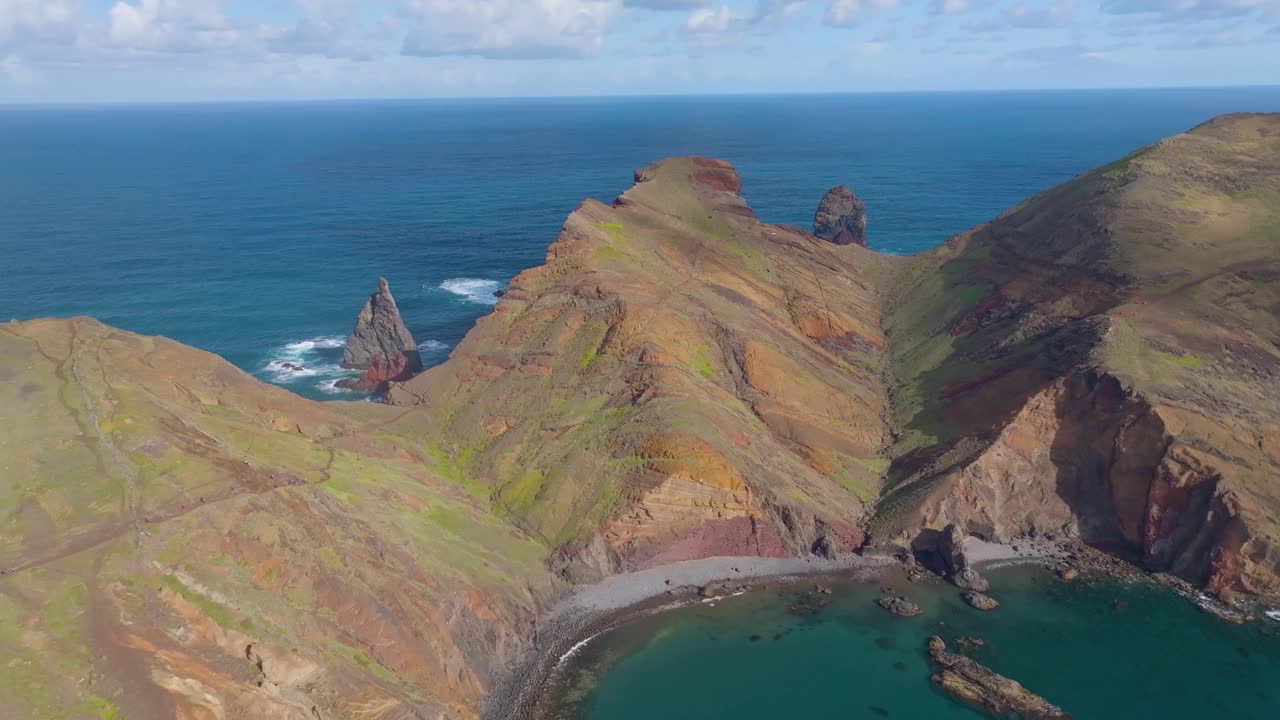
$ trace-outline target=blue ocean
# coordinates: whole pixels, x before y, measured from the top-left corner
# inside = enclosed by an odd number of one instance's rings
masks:
[[[0,319],[87,314],[130,331],[167,336],[220,355],[253,374],[314,398],[352,397],[334,387],[343,340],[379,275],[387,277],[428,364],[442,361],[511,276],[539,263],[568,213],[585,197],[610,200],[630,184],[632,170],[664,156],[698,154],[731,160],[744,177],[744,196],[765,221],[808,226],[821,193],[834,184],[850,184],[868,204],[870,246],[893,254],[923,251],[1058,182],[1225,111],[1280,111],[1280,88],[721,97],[355,102],[69,107],[0,107]]]

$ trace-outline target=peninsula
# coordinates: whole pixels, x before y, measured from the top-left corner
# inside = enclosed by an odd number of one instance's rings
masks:
[[[798,562],[845,568],[880,552],[948,555],[966,537],[1002,544],[1027,536],[1087,541],[1232,602],[1280,598],[1280,115],[1222,116],[1057,186],[919,256],[894,257],[863,248],[866,213],[852,192],[832,191],[816,224],[825,236],[760,221],[742,196],[739,174],[721,160],[669,158],[637,171],[634,184],[610,204],[586,200],[570,215],[542,265],[521,273],[445,362],[413,376],[416,351],[382,282],[352,336],[368,356],[347,359],[385,389],[386,403],[315,403],[258,381],[219,358],[166,339],[134,335],[83,317],[0,324],[0,458],[4,529],[0,534],[0,645],[8,661],[0,701],[16,717],[239,718],[496,718],[495,689],[510,690],[518,663],[556,645],[545,619],[576,596],[585,608],[613,578],[719,556],[732,569],[785,574]],[[938,653],[944,680],[957,660]],[[951,569],[972,584],[963,561]]]

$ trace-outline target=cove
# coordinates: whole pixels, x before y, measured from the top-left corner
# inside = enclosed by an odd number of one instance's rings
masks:
[[[1165,720],[1203,718],[1273,719],[1280,708],[1280,623],[1265,619],[1237,627],[1210,617],[1173,592],[1151,585],[1110,580],[1063,581],[1037,568],[1019,567],[989,571],[1001,608],[988,614],[965,606],[956,588],[941,583],[911,584],[898,577],[884,581],[917,602],[925,612],[917,618],[893,618],[873,603],[881,596],[879,584],[822,582],[833,589],[828,606],[815,615],[796,615],[788,611],[814,584],[768,588],[631,620],[592,640],[565,663],[551,716],[557,720],[674,720],[810,718],[977,718],[983,715],[935,689],[924,647],[929,636],[982,638],[986,645],[966,652],[995,671],[1016,680],[1080,719],[1160,717]]]

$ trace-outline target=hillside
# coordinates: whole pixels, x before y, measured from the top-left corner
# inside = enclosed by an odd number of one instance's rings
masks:
[[[571,570],[583,578],[708,555],[807,553],[820,536],[848,550],[861,546],[860,520],[878,493],[885,463],[887,401],[880,378],[884,345],[878,292],[868,271],[887,262],[860,248],[839,248],[794,229],[761,224],[738,194],[740,182],[733,169],[714,160],[672,159],[637,172],[636,184],[610,206],[588,200],[571,215],[543,265],[517,276],[491,315],[480,321],[447,362],[392,390],[390,402],[429,408],[425,431],[458,463],[458,471],[493,497],[496,510],[573,557]]]
[[[1280,594],[1280,384],[1280,116],[1224,116],[1057,187],[915,259],[897,280],[885,319],[898,442],[893,452],[892,487],[872,523],[882,535],[910,536],[921,526],[938,528],[953,520],[977,533],[1004,539],[1029,530],[1083,537],[1097,544],[1134,553],[1150,569],[1172,571],[1200,585],[1265,594]]]
[[[7,718],[331,718],[467,717],[502,661],[528,641],[524,632],[555,585],[543,566],[549,549],[492,516],[487,501],[432,470],[427,448],[379,430],[403,411],[374,404],[316,404],[259,382],[214,356],[159,338],[138,337],[83,318],[0,325],[0,458],[4,530],[0,537],[0,652],[7,660],[0,691]]]
[[[1224,116],[1041,194],[924,255],[895,258],[759,221],[743,199],[736,171],[715,159],[673,158],[647,167],[612,205],[588,200],[570,215],[542,266],[523,272],[444,363],[390,389],[387,403],[314,403],[258,381],[208,353],[79,318],[0,324],[0,650],[8,660],[0,701],[17,718],[472,718],[511,660],[534,643],[537,619],[576,584],[627,571],[717,555],[809,556],[877,547],[925,549],[947,524],[996,541],[1033,532],[1084,539],[1219,592],[1280,596],[1280,115]]]

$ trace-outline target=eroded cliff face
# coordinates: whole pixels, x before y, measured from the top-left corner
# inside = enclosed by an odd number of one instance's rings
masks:
[[[1029,533],[1051,537],[1079,539],[1137,560],[1153,571],[1170,572],[1216,592],[1226,590],[1273,596],[1280,592],[1276,579],[1278,555],[1274,537],[1249,530],[1254,523],[1267,527],[1258,507],[1224,481],[1220,464],[1171,435],[1160,413],[1112,376],[1084,370],[1061,380],[1033,397],[990,444],[959,468],[934,479],[903,526],[939,530],[953,523],[974,535],[1004,543]],[[900,537],[904,542],[917,531],[908,529]]]
[[[1280,595],[1280,452],[1280,404],[1274,391],[1280,372],[1280,258],[1276,220],[1280,211],[1280,120],[1275,116],[1229,116],[1159,143],[1053,190],[915,260],[892,301],[886,320],[898,436],[889,490],[878,506],[874,533],[886,543],[907,543],[920,527],[937,530],[954,521],[973,534],[1004,539],[1031,531],[1072,536],[1133,556],[1149,569],[1170,572],[1217,591]]]

